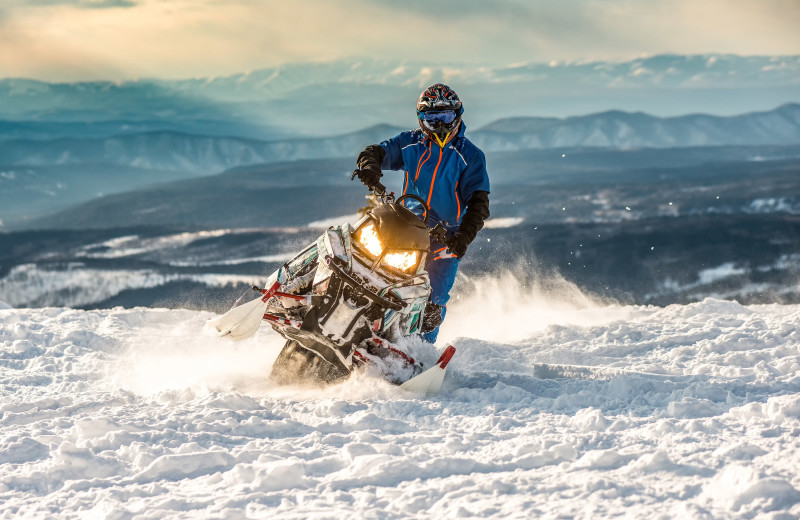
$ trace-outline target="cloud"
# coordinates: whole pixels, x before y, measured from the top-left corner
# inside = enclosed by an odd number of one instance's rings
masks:
[[[89,9],[122,8],[135,7],[138,3],[134,0],[28,0],[28,5],[37,6],[69,6],[78,8]]]
[[[132,0],[88,0],[81,3],[80,7],[91,8],[121,8],[134,7],[138,4]]]
[[[123,79],[148,76],[175,77],[223,75],[296,61],[322,61],[354,56],[428,62],[435,67],[461,62],[501,65],[510,63],[559,60],[622,59],[661,53],[800,54],[800,3],[795,0],[647,0],[492,0],[403,0],[305,0],[301,3],[272,0],[2,0],[5,18],[0,10],[0,70],[3,74],[58,79],[94,78]]]

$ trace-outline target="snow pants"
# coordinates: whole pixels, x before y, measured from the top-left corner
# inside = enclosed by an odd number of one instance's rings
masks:
[[[442,306],[441,311],[441,317],[443,321],[446,314],[446,305],[450,297],[450,292],[455,281],[460,259],[455,257],[440,257],[436,255],[431,255],[432,257],[426,262],[426,269],[429,275],[431,288],[431,294],[430,299],[432,303]],[[430,343],[434,343],[438,337],[439,327],[422,335],[423,339]]]

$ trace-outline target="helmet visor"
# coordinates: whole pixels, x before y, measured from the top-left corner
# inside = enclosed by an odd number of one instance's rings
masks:
[[[451,124],[456,118],[456,113],[452,110],[446,110],[442,111],[426,111],[418,113],[418,117],[433,126],[434,126],[440,123],[447,125]]]

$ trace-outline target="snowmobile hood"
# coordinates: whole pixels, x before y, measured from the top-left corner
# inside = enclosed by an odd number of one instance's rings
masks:
[[[377,231],[385,248],[389,250],[420,250],[427,251],[430,246],[430,236],[427,228],[421,219],[408,209],[399,204],[393,203],[386,203],[368,212],[377,223]]]

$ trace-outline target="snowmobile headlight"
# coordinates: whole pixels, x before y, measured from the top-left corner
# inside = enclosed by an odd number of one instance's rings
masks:
[[[399,252],[394,252],[386,254],[383,259],[383,262],[392,267],[404,271],[408,271],[416,267],[419,260],[419,251],[401,251]]]
[[[392,250],[385,252],[385,247],[380,238],[374,223],[367,223],[358,230],[355,236],[358,243],[365,248],[370,255],[377,259],[383,264],[398,270],[409,272],[414,270],[417,266],[420,260],[420,252],[415,250]]]
[[[383,246],[375,228],[374,224],[370,223],[361,228],[358,238],[359,242],[366,248],[369,253],[376,257],[380,255],[383,251]]]

